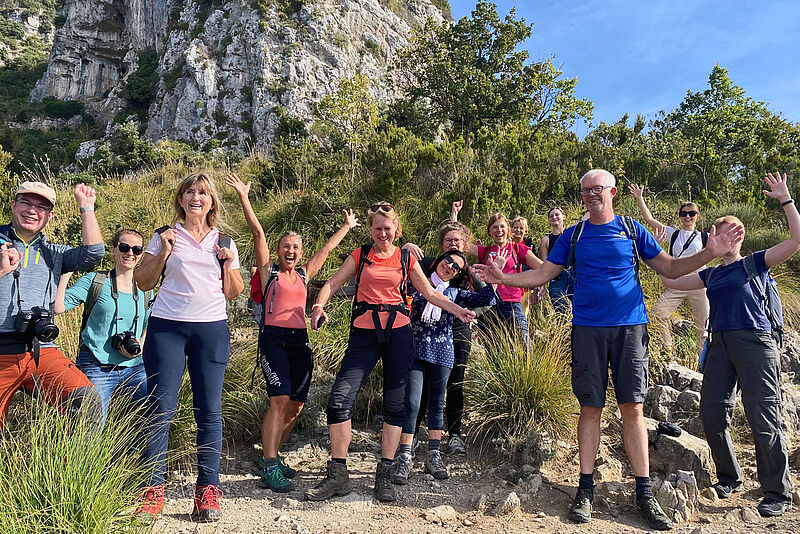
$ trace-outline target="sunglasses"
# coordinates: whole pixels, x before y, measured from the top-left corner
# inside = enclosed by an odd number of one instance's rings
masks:
[[[679,216],[682,217],[688,217],[686,216],[692,217],[697,216],[698,212],[694,210],[686,211],[681,210],[680,212],[679,210]]]
[[[370,207],[370,211],[373,212],[378,212],[379,210],[385,212],[389,213],[388,212],[392,211],[393,208],[391,204],[385,203],[383,204],[374,204]]]
[[[451,255],[445,255],[443,260],[447,265],[450,269],[457,273],[461,272],[462,268],[454,259]]]
[[[120,252],[124,254],[129,253],[127,252],[132,251],[135,256],[141,255],[143,251],[143,246],[132,246],[126,243],[120,243],[116,246]]]

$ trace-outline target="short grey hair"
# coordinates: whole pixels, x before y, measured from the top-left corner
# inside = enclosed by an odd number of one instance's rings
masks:
[[[616,180],[613,174],[605,170],[601,169],[592,169],[585,173],[580,179],[580,184],[583,185],[583,180],[588,177],[601,176],[604,182],[606,182],[602,185],[609,185],[615,188],[616,184]]]

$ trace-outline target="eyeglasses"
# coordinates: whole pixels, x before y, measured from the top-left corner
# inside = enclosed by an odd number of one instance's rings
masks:
[[[679,210],[679,216],[682,217],[692,217],[697,216],[698,212],[694,210],[686,211],[681,210],[680,212]]]
[[[48,212],[52,210],[52,205],[46,205],[33,203],[25,199],[20,199],[15,202],[21,205],[26,210],[32,208],[38,212],[43,213]]]
[[[443,244],[454,245],[456,245],[461,243],[464,241],[460,238],[444,238],[443,240]]]
[[[444,256],[443,260],[451,270],[458,274],[463,268],[455,261],[453,257],[448,254]]]
[[[384,212],[388,212],[392,211],[393,208],[391,204],[385,203],[381,203],[383,204],[374,204],[370,207],[370,211],[374,213],[374,212],[378,212],[380,210]]]
[[[602,194],[603,190],[615,187],[610,185],[599,185],[591,187],[585,188],[581,188],[580,191],[581,195],[585,196],[591,193],[598,195]]]
[[[118,243],[117,247],[120,252],[124,254],[129,253],[127,252],[132,251],[135,256],[141,255],[143,251],[143,246],[132,246],[126,243],[122,242]]]

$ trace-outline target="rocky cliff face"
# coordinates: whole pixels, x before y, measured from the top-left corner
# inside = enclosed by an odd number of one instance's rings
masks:
[[[213,139],[224,145],[262,144],[271,141],[282,113],[308,120],[314,102],[335,89],[339,80],[362,71],[370,77],[375,98],[382,102],[392,97],[391,83],[386,76],[388,63],[407,42],[412,25],[421,24],[429,17],[441,21],[444,15],[427,0],[68,0],[64,5],[65,25],[57,32],[47,71],[32,93],[33,101],[50,96],[63,100],[81,100],[96,117],[107,122],[130,108],[126,81],[138,68],[142,52],[153,53],[159,58],[154,96],[147,107],[146,137],[153,139],[167,138],[188,140],[202,145]]]

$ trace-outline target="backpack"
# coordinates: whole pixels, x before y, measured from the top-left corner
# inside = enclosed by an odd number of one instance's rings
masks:
[[[637,231],[632,217],[628,216],[622,216],[626,233],[632,244],[633,254],[634,275],[638,284],[641,285],[639,273],[640,273],[640,257],[637,242]],[[565,268],[571,270],[573,280],[577,281],[577,276],[575,254],[575,248],[577,243],[581,236],[585,226],[585,221],[581,221],[577,223],[570,239],[570,245]]]
[[[747,278],[747,282],[752,283],[759,301],[761,307],[768,319],[777,341],[782,347],[783,335],[783,327],[784,323],[783,316],[782,305],[776,282],[769,274],[769,269],[766,271],[768,282],[765,289],[757,270],[753,254],[746,256],[743,260],[743,265]],[[707,288],[712,273],[716,266],[712,266],[707,269],[706,282],[705,284]]]
[[[87,324],[92,311],[98,299],[107,278],[109,278],[110,271],[97,271],[93,278],[84,304],[79,332],[79,341]],[[152,291],[149,290],[144,292],[145,296],[145,311],[151,306],[152,302],[151,297]],[[135,299],[137,308],[138,308],[138,291],[135,280],[132,288],[135,296],[137,295]]]
[[[387,342],[397,313],[400,313],[408,317],[410,313],[407,294],[407,290],[410,256],[410,251],[401,248],[400,260],[401,264],[401,281],[399,287],[402,303],[397,305],[387,304],[372,304],[358,300],[358,290],[363,269],[366,264],[371,262],[366,258],[373,247],[372,243],[361,246],[355,281],[355,293],[351,313],[351,327],[356,318],[364,314],[368,311],[372,311],[372,315],[379,343]],[[380,327],[379,311],[390,312],[385,329]]]
[[[695,230],[686,241],[677,257],[680,257],[685,251],[691,243],[697,234],[697,231]],[[675,243],[676,243],[679,232],[677,229],[673,234],[670,240],[669,251],[668,251],[670,256],[673,256],[673,252]],[[708,232],[700,232],[702,243],[703,249],[706,246],[709,236]]]

